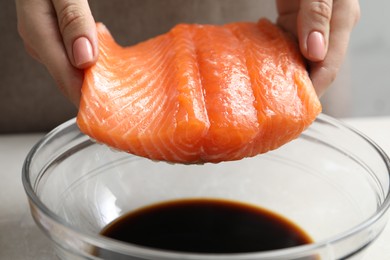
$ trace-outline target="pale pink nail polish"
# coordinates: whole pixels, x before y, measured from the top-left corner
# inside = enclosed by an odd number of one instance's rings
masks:
[[[81,67],[86,64],[92,62],[93,58],[93,53],[92,46],[89,40],[85,37],[81,37],[77,39],[76,39],[73,44],[73,54],[76,66]]]
[[[311,60],[316,61],[320,61],[324,59],[326,54],[325,46],[325,42],[323,34],[317,31],[312,31],[309,35],[307,39],[307,45],[308,55]]]

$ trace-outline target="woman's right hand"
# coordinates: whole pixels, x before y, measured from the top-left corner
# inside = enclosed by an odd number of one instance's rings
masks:
[[[83,75],[83,70],[96,62],[98,54],[98,46],[95,22],[91,13],[87,0],[16,0],[16,5],[18,25],[18,30],[27,51],[30,55],[43,64],[44,64],[57,83],[61,91],[78,107],[80,98]]]

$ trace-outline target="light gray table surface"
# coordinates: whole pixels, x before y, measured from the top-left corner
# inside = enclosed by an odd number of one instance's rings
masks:
[[[41,260],[50,259],[56,259],[55,255],[49,241],[35,224],[30,214],[27,199],[23,187],[21,179],[21,172],[24,159],[31,148],[44,134],[19,134],[17,135],[0,135],[0,260],[24,260],[37,259]],[[364,133],[382,147],[386,153],[390,155],[390,116],[388,117],[354,118],[349,118],[341,119],[350,125]],[[364,256],[364,260],[386,260],[390,259],[390,223],[377,240],[369,247]]]

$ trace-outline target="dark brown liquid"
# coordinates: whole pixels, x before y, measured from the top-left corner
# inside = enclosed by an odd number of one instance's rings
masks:
[[[261,208],[230,201],[205,199],[194,199],[192,200],[184,200],[172,201],[154,205],[129,213],[117,219],[102,230],[101,234],[108,237],[142,246],[175,251],[199,253],[231,253],[254,252],[286,248],[311,243],[311,239],[307,234],[294,224],[281,216]]]

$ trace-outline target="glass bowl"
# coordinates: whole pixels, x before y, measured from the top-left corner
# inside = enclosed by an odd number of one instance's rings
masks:
[[[35,145],[27,157],[23,169],[23,183],[30,203],[32,215],[39,227],[49,236],[60,259],[248,259],[355,259],[381,232],[386,224],[390,200],[389,184],[390,160],[381,149],[365,136],[336,120],[321,114],[316,121],[297,139],[272,152],[241,160],[216,164],[186,165],[157,162],[113,150],[104,145],[93,142],[79,131],[74,119],[63,124],[48,134]],[[229,254],[206,254],[177,252],[144,247],[111,239],[98,234],[108,223],[128,212],[154,203],[187,198],[211,198],[238,201],[268,209],[289,219],[308,233],[314,241],[310,244],[270,251]]]

